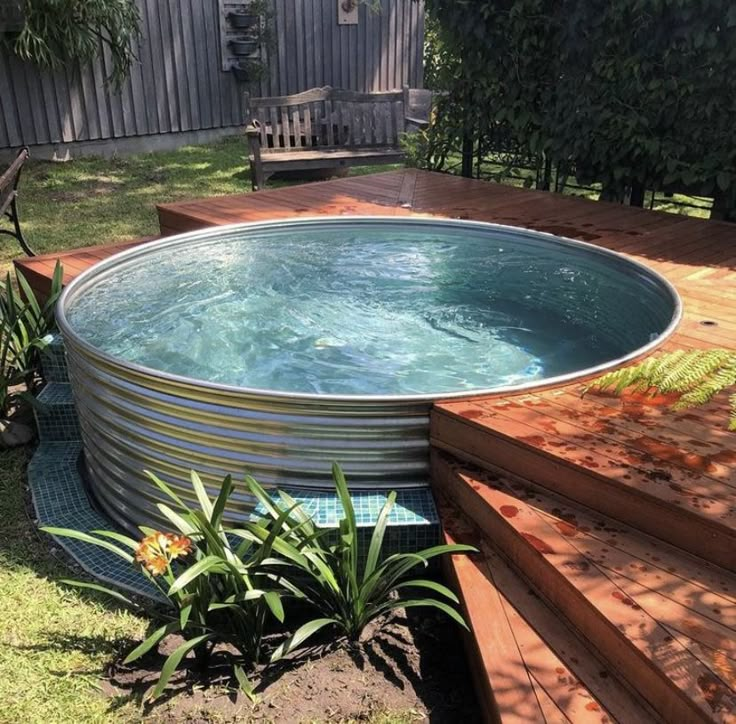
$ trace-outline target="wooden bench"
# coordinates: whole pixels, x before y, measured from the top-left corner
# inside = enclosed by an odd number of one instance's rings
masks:
[[[25,241],[21,230],[17,207],[18,187],[22,168],[29,155],[28,149],[23,147],[10,165],[0,176],[0,221],[5,217],[13,226],[12,230],[0,229],[0,234],[11,236],[16,239],[25,253],[29,256],[34,256],[34,252]]]
[[[431,91],[406,87],[402,90],[364,93],[327,87],[312,89],[292,96],[249,98],[248,105],[252,120],[246,129],[252,185],[254,190],[262,189],[269,176],[278,171],[292,171],[338,169],[361,165],[399,163],[404,159],[399,140],[403,134],[428,124],[431,107]]]

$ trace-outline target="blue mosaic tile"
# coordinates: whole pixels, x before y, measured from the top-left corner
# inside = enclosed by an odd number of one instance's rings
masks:
[[[41,366],[44,379],[48,382],[53,382],[68,383],[69,381],[65,350],[62,337],[59,333],[52,335],[53,338],[49,345],[44,349],[41,355]]]
[[[396,502],[389,515],[383,548],[383,557],[394,553],[416,551],[438,544],[440,540],[439,518],[431,492],[428,488],[398,489]],[[317,527],[336,530],[339,521],[343,515],[343,508],[336,493],[332,491],[325,491],[282,488],[285,492],[301,505],[304,512],[313,517]],[[359,532],[359,547],[363,558],[366,554],[377,517],[387,499],[388,491],[351,491]],[[263,516],[265,510],[260,503],[254,510],[254,517]],[[335,540],[331,534],[326,540],[331,543]]]
[[[67,528],[89,533],[95,530],[110,530],[116,528],[104,515],[93,507],[87,494],[78,466],[82,443],[56,442],[40,444],[29,465],[28,478],[39,527],[44,526]],[[159,601],[163,600],[158,591],[139,571],[111,552],[85,542],[69,538],[53,536],[54,540],[92,577],[107,584]]]
[[[37,400],[39,404],[34,413],[37,423],[39,438],[42,442],[50,442],[71,441],[81,439],[78,418],[70,385],[65,383],[51,382],[39,393]]]
[[[398,489],[396,501],[389,515],[388,527],[407,525],[413,526],[436,525],[440,522],[431,492],[428,488]],[[343,508],[335,491],[282,488],[283,491],[300,503],[305,513],[312,516],[317,526],[326,528],[335,527],[344,514]],[[373,491],[358,491],[351,491],[358,526],[372,528],[388,497],[388,491],[383,490]],[[262,516],[265,511],[259,503],[254,512]]]

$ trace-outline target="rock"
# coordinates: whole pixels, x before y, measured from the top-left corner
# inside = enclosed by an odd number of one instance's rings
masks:
[[[25,445],[31,442],[35,436],[35,430],[33,426],[12,420],[2,419],[0,422],[0,447],[5,448],[10,448]]]

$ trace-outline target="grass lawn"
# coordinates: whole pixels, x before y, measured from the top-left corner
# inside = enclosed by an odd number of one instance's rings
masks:
[[[86,158],[67,163],[37,162],[31,160],[24,168],[19,202],[24,232],[31,246],[38,253],[124,240],[159,233],[155,203],[212,195],[241,193],[250,189],[249,175],[245,170],[245,145],[242,139],[234,137],[209,146],[187,147],[174,151],[112,159]],[[12,239],[0,237],[0,265],[7,267],[11,259],[21,252]]]
[[[112,657],[147,630],[145,622],[121,609],[116,609],[97,599],[54,583],[54,579],[69,575],[69,570],[50,553],[50,547],[26,515],[24,481],[30,450],[0,451],[0,596],[4,609],[0,622],[0,722],[60,724],[79,722],[133,721],[137,708],[132,704],[103,697],[100,691],[101,674]],[[118,711],[110,709],[120,703]]]

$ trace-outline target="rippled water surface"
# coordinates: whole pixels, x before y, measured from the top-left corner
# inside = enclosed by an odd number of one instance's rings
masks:
[[[93,345],[116,357],[169,373],[231,385],[293,392],[335,394],[437,394],[510,385],[564,374],[615,359],[646,343],[668,325],[673,312],[671,300],[658,285],[621,262],[577,247],[561,246],[543,238],[528,238],[491,227],[417,226],[397,221],[363,225],[325,222],[319,226],[231,232],[226,238],[152,250],[146,256],[115,267],[71,300],[66,313],[73,329]]]

